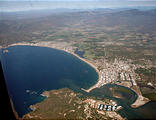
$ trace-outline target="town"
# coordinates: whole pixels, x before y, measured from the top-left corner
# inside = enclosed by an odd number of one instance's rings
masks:
[[[26,42],[17,43],[9,45],[9,46],[20,45],[28,45],[35,46],[48,47],[57,49],[65,51],[71,54],[72,54],[85,62],[89,64],[95,69],[99,76],[99,78],[96,84],[87,90],[82,88],[81,89],[87,92],[89,92],[94,89],[97,88],[99,88],[104,85],[111,83],[127,87],[133,90],[138,96],[137,100],[132,105],[132,107],[136,107],[135,108],[143,105],[150,101],[148,98],[143,97],[141,92],[135,80],[140,78],[139,77],[134,71],[137,67],[138,68],[142,66],[140,65],[131,64],[131,60],[124,61],[119,59],[115,59],[114,62],[108,62],[105,58],[96,60],[88,60],[90,59],[80,57],[79,55],[74,53],[74,50],[77,49],[70,44],[66,44],[68,43],[61,44],[58,42],[45,42],[41,41],[43,42],[26,43]],[[100,65],[100,69],[98,69],[99,67]]]

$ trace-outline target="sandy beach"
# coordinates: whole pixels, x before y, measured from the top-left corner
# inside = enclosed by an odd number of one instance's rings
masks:
[[[85,59],[80,57],[76,54],[72,52],[73,53],[69,52],[78,58],[85,62],[95,69],[98,75],[98,79],[97,83],[88,89],[87,90],[82,88],[81,89],[87,92],[89,92],[98,86],[95,85],[100,81],[100,73],[96,66],[94,65],[90,62]]]
[[[132,108],[138,108],[138,107],[142,106],[150,101],[149,99],[144,97],[141,95],[139,95],[136,101],[132,104],[131,105]]]
[[[6,48],[10,46],[23,45],[35,46],[44,47],[52,48],[54,49],[61,50],[70,54],[74,55],[74,56],[88,64],[95,69],[98,75],[98,79],[96,83],[97,84],[95,84],[91,87],[88,89],[81,88],[81,90],[84,90],[85,92],[89,92],[94,89],[99,87],[99,86],[101,82],[101,78],[100,80],[101,76],[100,71],[98,70],[96,65],[93,64],[93,63],[86,59],[81,57],[74,53],[72,49],[66,49],[66,47],[62,47],[61,45],[61,47],[57,45],[53,45],[53,43],[49,43],[48,41],[48,43],[44,42],[32,43],[34,44],[24,42],[22,43],[20,43],[12,44],[6,47]],[[144,98],[140,92],[141,91],[135,90],[134,90],[138,95],[138,97],[136,101],[131,105],[131,107],[136,108],[145,104],[150,101],[146,98]],[[47,97],[49,96],[46,91],[46,94],[42,94],[42,95]]]
[[[24,42],[22,43],[17,43],[9,45],[8,47],[12,46],[21,45],[28,45],[32,46],[47,47],[59,50],[61,50],[70,54],[74,55],[74,56],[88,64],[95,69],[98,75],[98,78],[97,83],[88,89],[87,90],[82,88],[81,89],[87,92],[89,92],[94,89],[97,88],[97,85],[100,81],[100,73],[96,66],[87,60],[83,58],[82,58],[73,52],[68,50],[63,49],[55,47],[56,46],[52,46],[52,44],[46,44],[45,42],[33,43],[34,44]]]

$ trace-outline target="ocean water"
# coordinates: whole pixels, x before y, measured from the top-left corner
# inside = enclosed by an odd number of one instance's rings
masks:
[[[18,113],[20,117],[25,114],[29,112],[30,112],[30,110],[29,106],[38,102],[39,102],[46,98],[39,95],[46,90],[58,89],[67,87],[75,91],[81,89],[79,88],[84,88],[86,89],[90,87],[97,82],[98,78],[98,75],[94,69],[89,65],[83,61],[72,55],[63,51],[50,48],[43,47],[25,46],[14,46],[7,48],[8,52],[7,53],[1,52],[1,55],[2,65],[9,93],[13,101],[15,109]]]
[[[79,91],[81,87],[86,89],[90,87],[97,82],[98,76],[95,70],[90,66],[76,57],[66,52],[50,48],[43,47],[23,46],[14,46],[8,48],[9,53],[4,53],[1,51],[0,57],[2,61],[2,65],[4,72],[8,89],[16,110],[20,116],[21,116],[31,111],[29,107],[31,105],[41,101],[46,98],[39,95],[44,91],[47,90],[57,89],[67,87],[75,91]],[[85,95],[92,97],[97,97],[101,99],[105,99],[106,98],[114,100],[124,108],[117,112],[124,118],[133,119],[155,119],[156,117],[155,110],[156,112],[156,102],[152,101],[140,107],[135,109],[129,106],[136,100],[137,96],[135,92],[128,88],[121,86],[112,84],[108,84],[100,88],[97,88],[88,93],[81,91]],[[109,88],[121,87],[129,90],[129,93],[119,93],[123,95],[123,99],[113,97],[112,93]]]

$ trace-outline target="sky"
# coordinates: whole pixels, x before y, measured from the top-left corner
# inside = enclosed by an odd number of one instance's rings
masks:
[[[119,8],[136,7],[144,7],[142,6],[156,7],[156,0],[0,0],[0,12],[4,11],[5,12],[23,11],[30,10],[47,9],[55,9],[62,8],[79,9],[89,9],[106,8]],[[23,3],[22,1],[29,1]],[[8,2],[2,2],[4,1],[10,1]],[[34,2],[36,1],[42,1],[40,2]],[[52,2],[47,2],[47,1],[51,1]],[[58,2],[61,1],[63,2]],[[18,2],[15,2],[16,1]]]
[[[156,0],[0,0],[1,1],[102,1],[100,2],[105,1],[116,1],[120,2],[129,1],[148,1],[146,2],[151,1],[156,1]]]

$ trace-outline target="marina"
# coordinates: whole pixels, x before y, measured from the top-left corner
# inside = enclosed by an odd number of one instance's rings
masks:
[[[98,109],[106,111],[117,111],[123,108],[121,107],[123,106],[118,106],[116,103],[114,106],[110,105],[102,104],[98,104],[97,106],[97,110]]]

